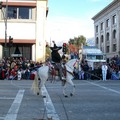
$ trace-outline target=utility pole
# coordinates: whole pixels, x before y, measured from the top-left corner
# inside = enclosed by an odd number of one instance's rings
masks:
[[[4,11],[2,10],[3,4],[2,6],[3,2],[0,2],[0,8],[3,15],[3,17],[5,25],[5,39],[4,52],[4,56],[6,59],[7,55],[7,25],[8,11],[8,0],[6,0],[6,10]]]
[[[5,24],[5,42],[3,52],[5,59],[4,57],[5,61],[5,69],[6,67],[7,54],[7,25],[8,11],[8,0],[6,0],[6,8],[5,13],[2,9],[3,5],[2,6],[2,2],[0,2],[0,8],[3,15],[4,22]]]
[[[7,24],[8,12],[8,0],[6,0],[6,7],[4,19],[5,23],[5,40],[4,53],[5,59],[7,56]]]
[[[2,9],[3,5],[2,4],[4,3],[0,2],[0,8],[3,15],[3,17],[5,25],[5,39],[4,50],[4,54],[3,52],[5,59],[7,56],[7,25],[8,11],[8,0],[6,0],[6,8],[4,12]]]

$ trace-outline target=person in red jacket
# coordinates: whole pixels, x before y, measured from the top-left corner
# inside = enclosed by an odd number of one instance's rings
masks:
[[[17,74],[15,70],[13,68],[10,73],[10,77],[9,78],[10,80],[14,80]]]

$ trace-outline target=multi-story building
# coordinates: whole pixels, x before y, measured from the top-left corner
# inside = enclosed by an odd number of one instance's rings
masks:
[[[106,54],[107,58],[112,57],[116,55],[120,55],[120,0],[115,0],[112,2],[97,14],[92,18],[94,21],[94,26],[95,38],[95,42],[96,46],[100,49]]]
[[[46,34],[46,21],[48,10],[48,6],[47,8],[48,2],[48,0],[2,0],[2,7],[0,10],[0,59],[6,55],[6,57],[10,56],[17,57],[25,57],[28,59],[30,59],[36,61],[44,61],[45,59],[45,48],[46,42],[45,38]],[[9,44],[9,39],[10,35],[13,39],[13,43],[11,47]]]

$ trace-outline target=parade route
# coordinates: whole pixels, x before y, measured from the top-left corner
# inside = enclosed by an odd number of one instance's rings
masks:
[[[0,120],[48,120],[46,119],[50,118],[53,120],[74,120],[72,119],[79,120],[111,120],[119,120],[120,118],[120,100],[119,102],[120,96],[120,81],[115,81],[111,80],[107,81],[97,80],[88,80],[90,81],[82,80],[74,80],[73,82],[75,83],[76,89],[75,95],[71,97],[69,94],[70,90],[71,90],[69,84],[67,89],[68,97],[66,98],[63,96],[61,82],[56,80],[53,84],[49,81],[46,82],[46,85],[44,89],[45,90],[46,98],[44,98],[40,95],[36,95],[31,91],[31,87],[33,82],[32,80],[12,81],[4,80],[0,80]]]

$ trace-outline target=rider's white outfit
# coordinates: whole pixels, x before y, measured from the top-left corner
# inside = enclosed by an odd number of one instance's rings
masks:
[[[106,66],[108,65],[103,64],[102,67],[102,77],[104,81],[106,80],[108,67]]]

